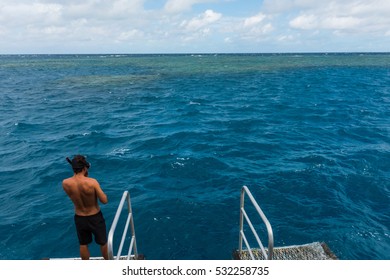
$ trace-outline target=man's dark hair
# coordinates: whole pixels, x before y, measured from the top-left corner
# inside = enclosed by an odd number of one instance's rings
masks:
[[[83,156],[81,155],[77,155],[71,160],[68,158],[66,158],[67,160],[71,165],[73,170],[76,174],[81,172],[85,167],[89,168],[90,167],[90,163],[85,160],[87,159]]]

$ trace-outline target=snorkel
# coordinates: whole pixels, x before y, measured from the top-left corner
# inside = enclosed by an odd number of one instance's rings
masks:
[[[79,173],[85,168],[86,168],[85,172],[85,176],[88,177],[88,169],[89,169],[91,165],[90,163],[86,161],[85,157],[80,155],[76,155],[73,159],[74,160],[70,160],[69,157],[66,157],[66,159],[70,165],[71,165],[74,172],[74,173],[78,174]]]

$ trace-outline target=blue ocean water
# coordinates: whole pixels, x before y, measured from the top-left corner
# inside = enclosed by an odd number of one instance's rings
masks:
[[[242,184],[249,187],[273,226],[276,246],[291,245],[324,240],[340,259],[390,259],[390,54],[286,54],[248,55],[61,55],[0,56],[0,245],[0,259],[35,259],[78,256],[78,245],[73,220],[73,206],[61,188],[62,179],[73,175],[65,157],[80,153],[86,155],[91,163],[90,176],[98,179],[110,202],[101,208],[110,227],[123,191],[130,190],[139,250],[149,259],[231,259],[232,250],[238,247],[239,195]],[[97,246],[91,245],[92,255],[100,255]]]

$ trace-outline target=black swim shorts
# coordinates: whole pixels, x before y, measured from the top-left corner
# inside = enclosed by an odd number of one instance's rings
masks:
[[[105,245],[107,242],[106,227],[105,220],[101,211],[97,212],[99,213],[89,216],[83,216],[75,215],[74,218],[78,237],[80,245],[86,245],[92,242],[92,235],[94,235],[96,243],[100,245]]]

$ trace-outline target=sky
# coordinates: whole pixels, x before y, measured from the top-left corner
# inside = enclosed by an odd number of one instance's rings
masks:
[[[259,53],[292,52],[390,52],[390,0],[189,0],[0,0],[0,54],[59,54],[130,53]]]

